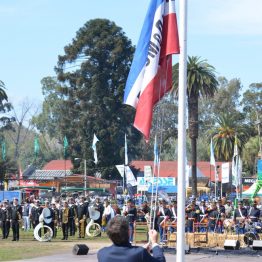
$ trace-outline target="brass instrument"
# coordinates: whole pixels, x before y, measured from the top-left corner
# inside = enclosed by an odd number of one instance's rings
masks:
[[[63,224],[67,224],[68,222],[69,212],[69,208],[63,208],[62,211],[62,222]]]
[[[75,218],[75,224],[77,228],[79,226],[79,222],[78,218]]]

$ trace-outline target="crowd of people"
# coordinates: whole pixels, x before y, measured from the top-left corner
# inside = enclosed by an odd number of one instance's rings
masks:
[[[18,205],[18,199],[14,199],[11,203],[5,199],[0,205],[0,221],[2,232],[2,238],[7,240],[11,228],[13,233],[13,241],[19,241],[19,225],[22,225],[23,230],[28,231],[30,228],[35,229],[38,224],[42,222],[53,230],[53,237],[56,238],[58,228],[61,228],[63,236],[61,240],[66,240],[71,236],[75,237],[77,232],[79,238],[85,238],[86,234],[86,228],[90,215],[90,207],[99,212],[99,216],[94,222],[100,225],[103,233],[105,232],[108,224],[111,219],[116,216],[125,216],[129,225],[129,242],[133,243],[135,227],[137,222],[144,222],[160,233],[160,243],[166,241],[167,232],[175,232],[177,219],[177,200],[167,201],[163,199],[157,202],[153,201],[149,203],[146,201],[139,205],[135,205],[135,201],[132,199],[125,200],[124,205],[118,205],[117,201],[113,200],[96,198],[92,201],[88,197],[81,196],[77,198],[72,197],[55,199],[41,203],[39,199],[31,198],[27,199],[22,205]],[[236,207],[230,200],[223,198],[216,201],[205,202],[193,199],[186,205],[185,210],[186,221],[185,231],[190,233],[207,231],[209,232],[222,233],[230,227],[238,234],[244,234],[247,229],[247,224],[256,224],[257,230],[261,229],[262,208],[260,203],[254,201],[250,204],[239,200]],[[48,218],[43,217],[43,209],[48,209]]]

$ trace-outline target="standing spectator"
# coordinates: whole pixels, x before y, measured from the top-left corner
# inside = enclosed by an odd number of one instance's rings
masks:
[[[104,209],[103,216],[106,226],[107,224],[115,215],[113,208],[112,208],[108,199],[105,199],[104,202]]]
[[[27,199],[23,206],[23,223],[24,231],[29,231],[30,227],[30,221],[29,217],[30,207],[29,200]]]
[[[127,210],[126,210],[124,215],[126,216],[129,223],[129,242],[132,243],[133,241],[134,230],[136,218],[137,218],[137,210],[135,206],[133,201],[130,198],[127,202]]]

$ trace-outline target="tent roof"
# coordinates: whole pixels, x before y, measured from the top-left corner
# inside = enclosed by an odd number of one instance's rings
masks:
[[[247,190],[242,193],[243,196],[251,196],[254,192],[256,188],[257,184],[257,182],[255,183]],[[258,191],[257,196],[262,196],[262,187],[259,192]]]

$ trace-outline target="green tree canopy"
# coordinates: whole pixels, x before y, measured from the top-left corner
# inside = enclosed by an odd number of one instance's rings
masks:
[[[134,111],[130,108],[122,104],[123,96],[123,90],[130,66],[134,49],[130,41],[125,35],[121,28],[117,26],[114,22],[104,19],[95,19],[87,22],[76,34],[76,36],[69,45],[64,48],[66,54],[58,56],[58,63],[56,69],[57,77],[58,81],[52,82],[50,78],[45,80],[45,85],[49,81],[44,90],[46,99],[44,105],[43,112],[36,121],[39,121],[39,127],[41,131],[45,130],[50,134],[55,131],[55,135],[60,137],[61,145],[65,135],[67,137],[72,160],[75,158],[87,159],[88,174],[92,175],[97,171],[102,173],[102,177],[113,177],[117,172],[113,165],[124,163],[124,134],[127,133],[129,142],[132,138],[128,150],[130,160],[138,155],[135,146],[142,137],[132,128],[133,115]],[[91,147],[94,133],[95,133],[99,140],[97,144],[98,162],[96,167],[93,161],[93,151]],[[50,119],[50,121],[43,122]]]

